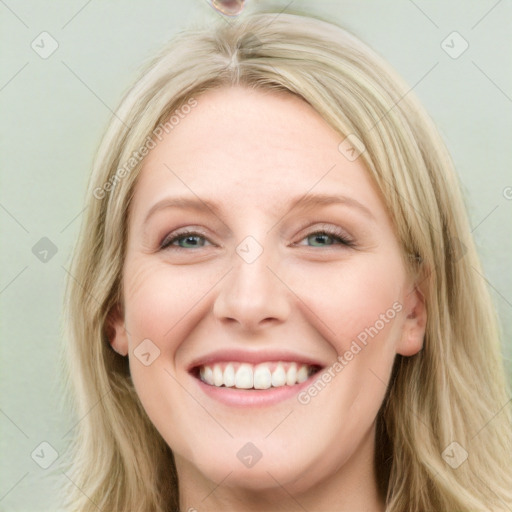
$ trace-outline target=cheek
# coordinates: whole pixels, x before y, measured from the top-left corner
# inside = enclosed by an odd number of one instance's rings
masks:
[[[332,416],[333,436],[339,427],[338,414],[344,414],[348,418],[342,427],[347,439],[356,439],[374,419],[383,400],[395,357],[395,347],[400,335],[404,320],[402,297],[405,275],[398,253],[396,258],[371,256],[359,258],[341,265],[335,272],[321,267],[309,273],[310,278],[302,286],[301,293],[309,307],[321,320],[313,320],[314,316],[310,313],[309,318],[337,353],[330,366],[319,375],[317,385],[313,384],[299,396],[299,403],[306,405],[304,410],[315,415]],[[322,288],[310,286],[321,282],[328,283]]]
[[[178,355],[181,342],[187,338],[206,311],[207,301],[205,296],[215,283],[215,275],[211,273],[185,271],[177,267],[173,268],[158,261],[153,262],[135,258],[127,263],[125,271],[125,313],[126,327],[129,334],[129,362],[132,379],[138,395],[153,424],[169,442],[187,445],[181,437],[189,431],[186,425],[179,426],[179,422],[176,418],[189,418],[191,413],[197,405],[190,396],[177,382]],[[176,416],[171,438],[169,438],[169,413],[172,409]],[[143,352],[149,352],[149,364],[144,364],[144,360],[139,358]]]
[[[206,267],[194,269],[168,265],[160,261],[134,257],[128,261],[125,270],[125,319],[129,342],[129,360],[130,370],[135,387],[146,409],[158,415],[162,405],[156,398],[168,400],[172,403],[179,400],[173,394],[174,386],[169,387],[170,374],[177,375],[183,364],[184,347],[189,346],[182,341],[189,339],[192,332],[208,313],[211,308],[209,296],[225,272],[210,272]],[[139,355],[149,351],[151,363],[146,366],[143,359],[139,359]],[[165,396],[160,396],[161,391]]]
[[[174,347],[168,345],[176,336],[172,332],[182,330],[194,320],[195,310],[200,308],[201,299],[210,287],[199,277],[203,274],[182,271],[178,268],[173,269],[160,262],[150,262],[144,261],[139,264],[135,259],[126,269],[126,276],[131,276],[126,280],[125,309],[127,328],[131,335],[132,349],[143,339],[148,338],[158,344],[161,351],[168,351]],[[167,344],[162,344],[165,339]]]
[[[306,277],[295,281],[295,288],[307,307],[303,307],[303,312],[337,351],[339,355],[350,348],[351,342],[359,337],[363,340],[370,330],[373,338],[381,340],[396,338],[400,329],[400,319],[401,299],[404,281],[404,273],[398,256],[394,258],[371,255],[362,255],[351,260],[335,265],[319,265],[300,270],[294,269],[289,271]],[[379,331],[377,336],[374,327]]]

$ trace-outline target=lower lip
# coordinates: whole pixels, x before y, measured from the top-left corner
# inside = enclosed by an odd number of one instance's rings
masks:
[[[225,387],[219,387],[212,385],[208,385],[198,378],[193,376],[192,378],[196,381],[200,389],[208,396],[226,405],[238,407],[263,407],[273,405],[286,400],[293,398],[302,390],[310,386],[320,373],[319,371],[309,377],[305,382],[291,386],[286,385],[280,387],[257,390],[253,389],[249,390],[240,389]]]

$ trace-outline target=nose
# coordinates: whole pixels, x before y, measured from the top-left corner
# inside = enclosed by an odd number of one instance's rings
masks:
[[[221,287],[215,300],[213,308],[213,312],[216,319],[225,324],[231,324],[248,331],[257,331],[268,326],[277,325],[285,321],[289,317],[291,307],[290,292],[276,270],[267,257],[265,250],[256,260],[250,263],[243,260],[237,253],[233,253],[233,268],[221,282]]]

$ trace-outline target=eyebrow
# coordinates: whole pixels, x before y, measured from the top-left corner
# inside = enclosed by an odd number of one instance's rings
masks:
[[[348,206],[356,209],[372,220],[376,220],[369,209],[357,200],[348,196],[323,194],[307,194],[292,199],[288,204],[288,213],[295,208],[307,211],[319,206],[326,206],[334,204],[339,204]],[[218,203],[205,199],[186,197],[170,197],[160,200],[151,207],[146,216],[143,223],[146,224],[151,216],[156,212],[163,209],[172,208],[178,208],[198,211],[199,212],[211,212],[219,218],[221,215],[221,207]]]

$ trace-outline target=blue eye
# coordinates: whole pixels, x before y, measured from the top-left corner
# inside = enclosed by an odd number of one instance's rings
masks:
[[[345,234],[344,231],[336,227],[326,226],[325,228],[312,232],[302,239],[309,242],[305,244],[299,243],[295,245],[305,245],[309,247],[328,247],[332,245],[339,245],[351,247],[355,246],[354,241]]]
[[[340,228],[328,228],[312,232],[301,240],[307,240],[307,244],[298,243],[293,245],[305,245],[309,247],[328,247],[332,245],[339,245],[351,247],[355,245],[353,241],[347,237]],[[178,233],[173,236],[164,239],[160,246],[161,250],[173,248],[174,249],[198,249],[203,247],[207,244],[211,244],[202,233],[194,231],[186,231]]]
[[[186,249],[193,249],[203,247],[205,244],[206,238],[202,234],[195,232],[182,232],[170,238],[165,239],[162,243],[160,248],[164,249],[168,248],[173,245],[177,248]],[[178,242],[177,247],[175,242]]]
[[[336,241],[344,245],[351,245],[351,241],[340,235],[335,234],[328,231],[318,231],[308,235],[305,239],[312,243],[311,247],[319,247],[332,245],[336,243]],[[314,245],[318,243],[320,245]]]

